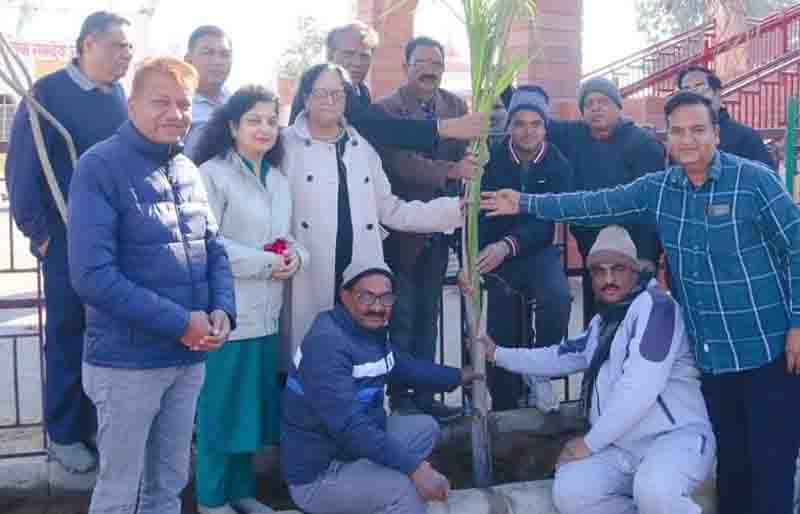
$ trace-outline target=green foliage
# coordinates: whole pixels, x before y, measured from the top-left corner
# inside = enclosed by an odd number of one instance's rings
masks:
[[[325,42],[326,32],[320,28],[316,19],[312,16],[303,16],[298,20],[297,29],[297,38],[280,54],[278,71],[280,78],[298,79],[306,69],[322,60],[322,54]]]
[[[472,105],[474,111],[489,114],[492,110],[495,100],[513,81],[519,71],[528,62],[529,56],[507,56],[506,48],[512,24],[518,18],[522,16],[532,18],[535,12],[536,0],[462,0],[466,27],[470,49]],[[480,189],[480,180],[473,180],[467,184],[467,213],[465,237],[465,265],[473,292],[471,302],[475,313],[481,313],[481,297],[478,274],[476,268],[479,249],[478,232],[478,224]],[[482,164],[488,159],[486,137],[481,137],[473,143],[471,151]]]
[[[655,42],[670,36],[684,32],[702,23],[705,15],[705,10],[708,0],[634,0],[637,11],[637,29],[647,34],[650,41]],[[798,0],[743,0],[747,15],[755,17],[764,17],[775,11],[798,3]]]

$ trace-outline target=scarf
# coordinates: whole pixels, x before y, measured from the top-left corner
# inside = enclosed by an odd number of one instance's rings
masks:
[[[581,411],[587,420],[590,418],[594,390],[599,371],[602,366],[609,358],[612,344],[617,331],[625,317],[629,308],[635,299],[644,289],[649,280],[649,274],[642,273],[638,283],[625,299],[615,304],[599,304],[598,314],[601,319],[599,328],[598,343],[588,368],[584,373],[581,386]]]

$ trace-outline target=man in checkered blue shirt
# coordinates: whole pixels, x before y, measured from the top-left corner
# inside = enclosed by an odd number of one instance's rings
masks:
[[[702,375],[702,385],[718,444],[717,512],[728,514],[791,514],[793,501],[795,466],[800,440],[800,418],[793,410],[800,396],[800,277],[800,211],[769,167],[718,150],[719,132],[716,115],[708,99],[694,93],[681,92],[666,102],[669,153],[677,164],[664,171],[649,174],[627,185],[601,191],[556,195],[527,195],[508,190],[485,194],[481,204],[489,216],[525,213],[556,221],[600,225],[636,220],[654,223],[668,259],[673,279],[672,293],[683,308],[688,331]]]

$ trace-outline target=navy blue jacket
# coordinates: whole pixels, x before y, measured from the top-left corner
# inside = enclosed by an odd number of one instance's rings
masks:
[[[482,178],[482,190],[491,191],[508,188],[527,193],[541,194],[571,192],[572,168],[567,160],[555,145],[548,143],[544,155],[538,163],[530,163],[530,168],[525,168],[513,155],[510,146],[510,135],[506,137],[491,149],[490,158]],[[528,214],[519,214],[514,216],[490,217],[482,216],[479,224],[480,244],[481,248],[507,237],[513,237],[519,245],[516,257],[530,256],[552,245],[555,233],[554,223]]]
[[[210,210],[200,175],[193,163],[173,146],[156,144],[144,138],[130,122],[126,122],[113,137],[95,146],[80,158],[71,186],[68,219],[69,263],[73,287],[86,304],[85,362],[98,366],[141,369],[180,366],[202,361],[205,354],[188,350],[179,340],[188,325],[191,311],[225,310],[235,327],[235,308],[233,279],[226,252],[217,235],[217,227]]]
[[[455,389],[462,382],[460,369],[441,366],[394,351],[388,340],[388,330],[367,330],[358,326],[345,308],[338,303],[333,309],[322,313],[317,317],[294,358],[283,394],[281,432],[281,463],[286,480],[292,485],[311,483],[328,468],[332,460],[351,461],[363,458],[407,474],[413,472],[420,462],[387,433],[384,406],[384,387],[388,379],[435,392]]]
[[[56,208],[43,174],[40,162],[34,146],[27,105],[23,102],[17,110],[12,128],[6,166],[11,211],[18,226],[23,234],[30,239],[32,252],[36,255],[40,245],[50,237],[52,245],[65,243],[64,225]],[[98,89],[84,90],[63,69],[39,79],[33,88],[33,95],[69,132],[74,141],[78,157],[95,144],[113,135],[127,117],[126,98],[121,86],[115,85],[109,94]],[[40,122],[48,154],[62,194],[67,197],[73,170],[65,141],[49,122],[40,116]]]
[[[548,127],[547,138],[559,148],[572,165],[574,175],[573,184],[574,191],[595,191],[614,186],[627,184],[648,173],[666,169],[666,152],[660,142],[629,120],[621,119],[608,140],[597,140],[592,137],[588,125],[582,121],[566,121],[552,120]],[[655,261],[658,253],[658,242],[654,225],[643,223],[625,225],[638,249],[639,258]],[[601,228],[574,227],[570,229],[575,237],[580,252],[585,258],[594,242]]]
[[[718,150],[736,155],[751,160],[763,163],[775,171],[775,165],[763,140],[755,130],[734,120],[725,109],[720,109],[719,116],[720,144],[719,143]]]

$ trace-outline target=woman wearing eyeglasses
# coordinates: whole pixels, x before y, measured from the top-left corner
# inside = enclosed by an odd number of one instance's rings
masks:
[[[208,356],[205,382],[198,401],[196,488],[200,514],[266,513],[272,510],[256,501],[252,453],[264,447],[277,444],[279,423],[277,375],[280,345],[278,331],[284,284],[308,262],[308,253],[291,238],[291,196],[288,182],[280,167],[282,148],[279,144],[278,99],[273,93],[260,86],[244,86],[216,111],[205,127],[193,154],[205,183],[210,205],[219,227],[233,272],[237,310],[237,327],[223,347]]]
[[[332,64],[320,64],[306,71],[300,81],[297,94],[303,101],[304,108],[295,121],[281,136],[285,154],[283,166],[291,186],[293,205],[293,231],[299,243],[308,249],[312,257],[310,265],[297,274],[291,286],[289,330],[292,356],[318,314],[333,307],[337,289],[341,286],[342,274],[355,255],[366,260],[383,261],[382,239],[387,234],[382,225],[401,231],[424,233],[445,232],[461,225],[460,201],[455,198],[439,198],[429,202],[406,202],[393,195],[379,157],[373,148],[348,122],[344,115],[346,98],[345,85],[346,72],[340,67]]]

